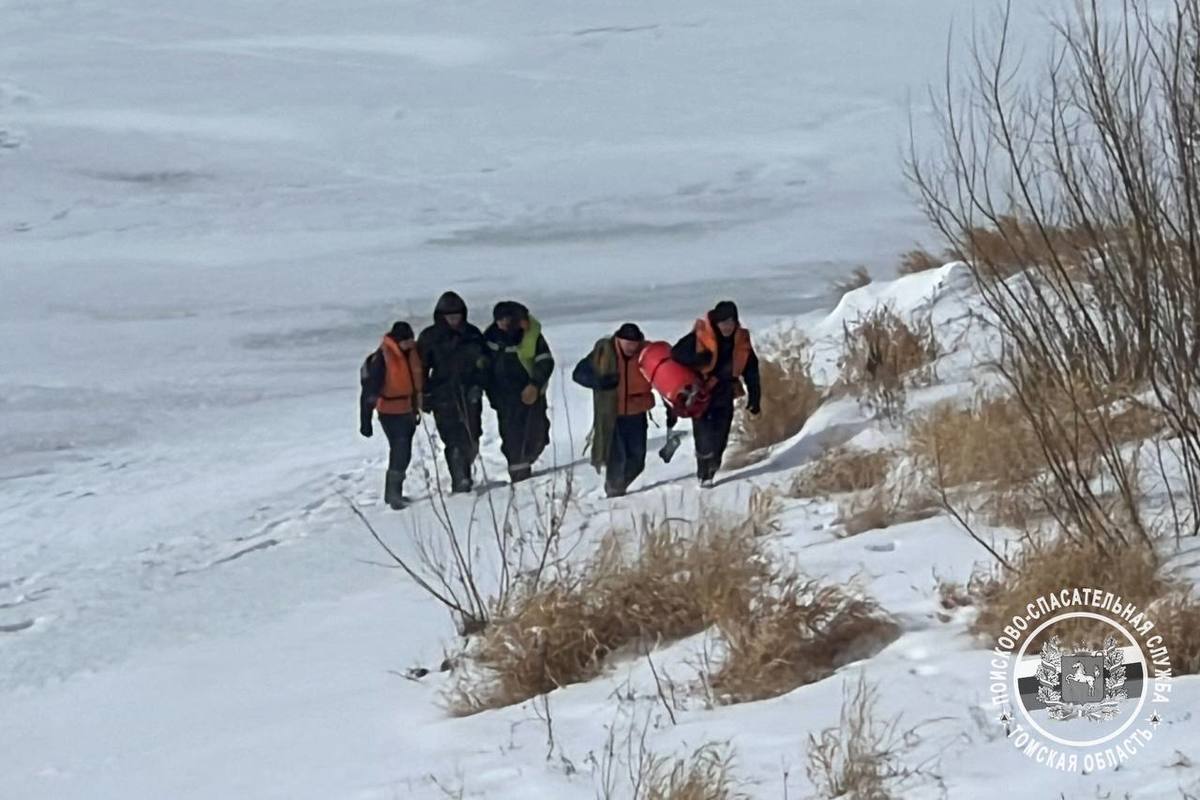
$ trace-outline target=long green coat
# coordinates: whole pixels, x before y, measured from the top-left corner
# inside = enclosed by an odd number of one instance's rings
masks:
[[[618,405],[617,388],[610,389],[593,388],[593,423],[590,435],[591,456],[590,461],[597,471],[602,471],[607,463],[617,416]],[[598,379],[608,378],[615,380],[618,376],[618,366],[615,345],[611,337],[606,337],[597,341],[589,357],[594,375]]]

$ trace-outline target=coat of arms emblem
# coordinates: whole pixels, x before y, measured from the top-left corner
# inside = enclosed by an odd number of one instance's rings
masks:
[[[1036,674],[1039,683],[1038,698],[1046,707],[1050,718],[1056,720],[1083,718],[1098,721],[1111,719],[1118,714],[1120,703],[1128,698],[1125,687],[1125,669],[1122,653],[1113,636],[1106,637],[1103,649],[1093,651],[1078,643],[1072,651],[1063,651],[1060,646],[1060,637],[1055,636],[1043,644],[1040,664]]]

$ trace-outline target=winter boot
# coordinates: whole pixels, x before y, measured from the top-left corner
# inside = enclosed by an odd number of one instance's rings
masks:
[[[626,488],[618,484],[608,483],[606,482],[605,490],[607,498],[615,498],[624,496],[626,493]]]
[[[701,488],[706,489],[713,488],[716,469],[716,465],[711,457],[707,457],[700,460],[698,468],[698,476]]]
[[[385,479],[385,490],[384,499],[388,506],[394,510],[398,510],[404,508],[406,502],[403,496],[402,490],[404,478],[404,473],[394,470],[388,470]]]
[[[522,465],[510,465],[509,470],[510,480],[512,484],[516,484],[526,480],[532,477],[532,466],[528,464]]]
[[[470,465],[462,452],[455,450],[447,454],[447,462],[451,478],[451,491],[455,494],[470,492],[473,487]]]

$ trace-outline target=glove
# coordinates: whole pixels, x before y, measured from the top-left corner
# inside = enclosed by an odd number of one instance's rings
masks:
[[[372,424],[369,420],[364,422],[360,426],[360,434],[366,438],[371,438],[373,434],[373,428]]]
[[[478,386],[472,386],[467,390],[466,399],[469,405],[477,405],[481,403],[482,399],[482,389]]]
[[[761,408],[759,404],[748,405],[747,411],[753,416],[758,416],[761,412]]]
[[[520,396],[522,401],[525,405],[531,405],[535,403],[540,393],[538,387],[532,384],[528,384],[522,391]]]

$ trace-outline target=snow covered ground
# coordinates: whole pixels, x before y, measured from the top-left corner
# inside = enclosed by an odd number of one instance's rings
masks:
[[[453,633],[445,614],[398,574],[371,564],[380,555],[340,499],[348,494],[402,547],[408,518],[430,524],[428,502],[397,516],[381,508],[383,445],[356,432],[357,365],[394,318],[424,322],[443,288],[459,289],[482,322],[496,299],[516,295],[541,317],[562,370],[554,385],[554,445],[541,486],[578,460],[591,400],[564,376],[596,337],[633,318],[654,338],[673,338],[717,298],[734,297],[753,328],[802,317],[818,333],[839,330],[826,282],[860,262],[882,274],[924,231],[899,172],[910,106],[924,129],[924,85],[940,78],[947,25],[991,4],[947,0],[764,2],[374,2],[134,2],[130,0],[0,0],[0,628],[0,798],[442,797],[444,788],[484,797],[594,797],[587,753],[600,751],[617,707],[608,697],[626,682],[647,695],[645,666],[619,663],[606,679],[554,693],[558,749],[548,764],[542,726],[529,707],[449,720],[436,703],[437,679],[414,683],[389,672],[438,662]],[[939,720],[923,754],[940,753],[951,797],[987,797],[1001,774],[1015,793],[1093,797],[1095,785],[1166,797],[1196,772],[1166,768],[1176,748],[1200,758],[1176,724],[1125,775],[1070,779],[1031,768],[970,711],[985,702],[984,652],[955,625],[935,623],[931,572],[961,578],[979,554],[948,522],[934,520],[843,540],[830,536],[831,507],[789,506],[780,546],[814,570],[840,576],[864,569],[879,600],[906,620],[906,635],[867,665],[884,683],[885,708]],[[682,714],[679,727],[652,732],[659,750],[731,737],[753,796],[802,795],[805,734],[833,722],[842,691],[838,676],[770,702]],[[595,527],[642,508],[695,508],[687,445],[669,466],[653,463],[636,494],[610,505],[583,463],[578,518]],[[782,480],[826,441],[874,429],[854,406],[828,407],[799,439],[717,489],[718,502],[740,507],[753,485]],[[697,642],[678,642],[662,654],[663,667],[682,675]],[[932,277],[895,285],[896,298],[913,305],[933,292]],[[500,474],[494,427],[489,421],[484,458]],[[1194,705],[1200,686],[1181,680],[1174,701]],[[1018,29],[1032,31],[1037,14],[1024,11]]]

